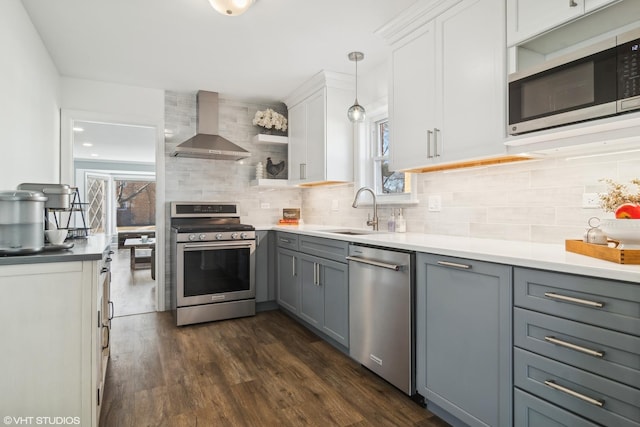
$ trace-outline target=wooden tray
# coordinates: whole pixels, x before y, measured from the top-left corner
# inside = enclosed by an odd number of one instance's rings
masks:
[[[565,240],[565,247],[566,251],[572,252],[621,264],[640,264],[640,249],[619,249],[597,244],[587,243],[580,240]]]

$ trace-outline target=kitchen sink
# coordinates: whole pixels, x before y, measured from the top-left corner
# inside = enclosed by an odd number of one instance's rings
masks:
[[[379,231],[369,230],[353,230],[347,229],[343,230],[329,230],[325,232],[346,235],[363,235],[376,234],[380,233]]]

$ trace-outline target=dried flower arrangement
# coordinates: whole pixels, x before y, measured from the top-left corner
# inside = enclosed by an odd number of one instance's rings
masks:
[[[273,128],[277,130],[286,131],[287,127],[287,119],[283,115],[276,112],[273,109],[269,108],[264,111],[257,111],[252,122],[253,124],[269,129]]]
[[[636,178],[629,181],[637,187],[637,191],[633,193],[630,192],[626,185],[618,183],[611,179],[600,179],[608,184],[609,188],[608,192],[600,194],[600,205],[605,212],[617,212],[621,206],[627,204],[640,205],[640,178]]]

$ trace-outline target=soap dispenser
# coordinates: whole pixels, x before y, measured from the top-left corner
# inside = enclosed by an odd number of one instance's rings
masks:
[[[406,231],[406,221],[403,216],[402,211],[402,209],[399,209],[399,213],[397,218],[396,219],[396,227],[395,231],[401,233],[407,232]]]
[[[396,220],[394,212],[394,209],[391,209],[391,214],[388,220],[388,231],[391,232],[395,232],[396,226]]]

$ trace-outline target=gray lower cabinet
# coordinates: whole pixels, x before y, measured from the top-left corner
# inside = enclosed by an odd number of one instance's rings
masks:
[[[562,426],[588,426],[597,425],[627,427],[640,427],[640,284],[523,268],[514,268],[514,393],[516,397],[514,409],[515,424],[519,426],[557,425]]]
[[[276,236],[277,252],[277,274],[278,304],[314,328],[323,333],[347,349],[349,345],[349,313],[348,266],[345,259],[348,249],[348,242],[279,232]]]
[[[417,391],[427,399],[427,408],[433,408],[437,414],[442,409],[463,423],[472,426],[512,426],[512,330],[511,325],[512,297],[512,267],[479,261],[427,254],[417,254],[416,321],[417,344],[416,353]]]
[[[256,297],[256,302],[259,307],[261,303],[271,302],[271,305],[276,300],[275,277],[276,268],[275,267],[275,254],[274,233],[269,231],[259,230],[256,234],[255,281]]]
[[[313,256],[302,254],[300,258],[301,275],[300,300],[300,316],[314,327],[318,328],[344,346],[348,346],[349,323],[348,316],[348,268],[347,264],[337,262]]]
[[[299,304],[299,264],[297,252],[286,249],[278,248],[277,253],[277,300],[278,304],[294,314],[298,314]]]

